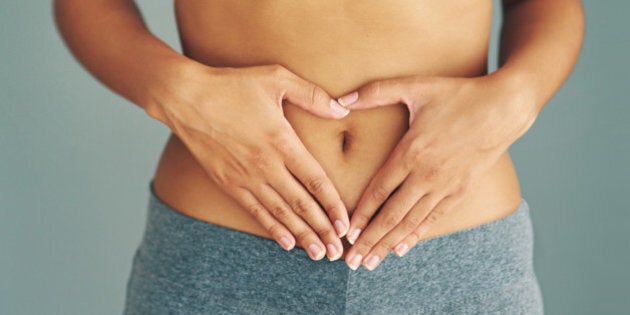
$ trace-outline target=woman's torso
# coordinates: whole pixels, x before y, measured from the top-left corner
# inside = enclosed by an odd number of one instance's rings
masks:
[[[275,0],[226,1],[220,0],[175,0],[175,6],[184,55],[213,67],[229,66],[234,67],[273,64],[281,64],[298,75],[320,86],[335,99],[372,80],[411,74],[472,77],[486,74],[487,55],[492,9],[490,0],[440,1],[436,0],[358,1],[317,0],[307,1]],[[306,147],[322,166],[336,187],[350,212],[354,209],[364,189],[407,129],[408,113],[403,104],[352,112],[342,120],[327,120],[312,115],[292,104],[286,103],[284,107],[285,115]],[[180,212],[198,219],[267,238],[272,238],[253,218],[208,177],[180,140],[171,134],[154,176],[154,191],[165,203]],[[442,217],[424,238],[446,234],[504,217],[518,208],[521,196],[518,180],[507,150],[498,161],[456,207]]]

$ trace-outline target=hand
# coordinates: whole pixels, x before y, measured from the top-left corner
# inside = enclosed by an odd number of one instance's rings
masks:
[[[185,144],[210,177],[254,217],[284,249],[291,250],[295,245],[296,239],[314,260],[320,260],[326,252],[330,260],[341,258],[343,248],[340,238],[346,233],[349,222],[348,213],[338,193],[320,165],[305,148],[289,123],[284,117],[282,103],[285,99],[318,116],[335,119],[343,118],[349,111],[330,98],[321,88],[302,79],[285,68],[277,65],[240,68],[213,68],[197,65],[187,69],[181,69],[182,76],[174,78],[170,89],[166,90],[146,111],[149,115],[167,124]],[[321,209],[309,192],[320,202],[325,211]]]
[[[435,222],[461,200],[463,196],[475,186],[477,180],[534,121],[525,121],[531,117],[507,105],[518,104],[519,99],[500,83],[493,82],[489,76],[476,78],[455,78],[410,76],[399,78],[370,82],[355,92],[342,97],[338,101],[353,110],[403,103],[407,106],[410,114],[409,129],[392,152],[388,159],[368,185],[351,217],[348,240],[353,246],[348,250],[345,260],[352,269],[356,269],[362,263],[369,270],[374,269],[391,250],[402,256],[422,238]],[[382,204],[381,210],[373,217]]]

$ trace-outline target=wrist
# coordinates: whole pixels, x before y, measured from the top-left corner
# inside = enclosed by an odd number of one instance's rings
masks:
[[[492,135],[492,144],[496,147],[507,148],[514,142],[528,131],[535,121],[541,108],[538,103],[537,92],[526,75],[506,72],[496,72],[481,78],[483,82],[483,93],[491,96],[491,100],[480,105],[483,111],[491,121],[489,125],[496,126],[495,130],[496,134]]]
[[[503,91],[507,97],[507,103],[512,110],[518,111],[525,115],[528,115],[530,119],[535,119],[539,112],[542,108],[544,103],[544,90],[541,86],[538,78],[534,74],[521,69],[505,66],[486,76],[491,85]]]
[[[152,66],[156,69],[146,87],[141,106],[147,115],[170,126],[167,120],[166,110],[171,110],[173,105],[181,105],[187,98],[191,97],[192,92],[189,92],[201,78],[207,78],[208,75],[214,75],[217,69],[202,64],[179,54],[174,56],[169,56],[165,58],[160,58],[160,62]]]

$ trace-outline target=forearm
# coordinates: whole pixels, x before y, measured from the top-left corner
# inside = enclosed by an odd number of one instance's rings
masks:
[[[115,92],[146,110],[152,99],[152,89],[164,88],[165,80],[170,75],[178,71],[178,66],[191,61],[177,52],[149,32],[136,5],[133,0],[54,0],[54,9],[57,26],[69,48],[82,65],[99,80]]]
[[[512,82],[513,91],[522,99],[516,102],[516,110],[522,115],[529,115],[527,122],[531,124],[543,107],[566,79],[574,66],[580,52],[584,34],[584,16],[581,1],[577,0],[521,0],[511,1],[505,0],[503,9],[504,15],[504,20],[501,32],[500,51],[500,68],[491,75],[500,80]]]

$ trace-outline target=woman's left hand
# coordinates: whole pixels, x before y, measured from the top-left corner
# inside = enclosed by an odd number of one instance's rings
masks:
[[[497,80],[490,75],[472,78],[410,76],[370,82],[353,92],[338,99],[351,110],[364,109],[401,103],[405,104],[409,111],[409,129],[364,191],[351,218],[347,238],[352,245],[345,258],[350,268],[355,269],[362,263],[368,270],[373,270],[392,249],[401,257],[420,240],[436,221],[461,200],[463,196],[475,186],[480,177],[492,166],[511,144],[532,125],[536,117],[530,113],[534,107],[527,104],[527,97],[518,93],[504,80]],[[382,204],[381,210],[373,217]]]

